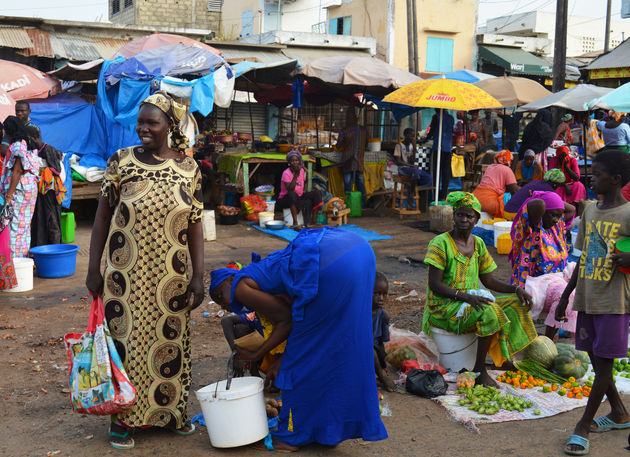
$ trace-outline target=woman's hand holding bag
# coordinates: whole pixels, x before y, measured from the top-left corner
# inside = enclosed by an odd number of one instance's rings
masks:
[[[86,332],[82,334],[76,333],[66,334],[64,338],[68,357],[69,375],[69,383],[72,407],[75,412],[83,414],[106,415],[121,413],[130,409],[135,402],[137,393],[135,388],[131,384],[109,331],[104,313],[103,303],[99,296],[93,300]]]

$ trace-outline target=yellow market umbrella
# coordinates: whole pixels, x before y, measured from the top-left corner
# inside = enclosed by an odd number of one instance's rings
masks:
[[[480,109],[502,107],[501,103],[489,94],[475,85],[442,77],[438,79],[430,79],[414,82],[392,92],[382,99],[383,101],[416,107],[431,108],[440,108],[439,118],[438,147],[436,174],[436,205],[438,204],[440,177],[441,141],[442,137],[442,118],[444,109],[450,110],[465,111]]]

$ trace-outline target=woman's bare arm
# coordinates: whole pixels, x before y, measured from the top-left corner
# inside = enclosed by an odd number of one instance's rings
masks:
[[[251,309],[264,316],[274,325],[273,331],[263,345],[254,353],[240,349],[241,357],[246,360],[258,360],[275,347],[287,339],[292,328],[293,323],[292,318],[291,306],[287,301],[268,293],[261,291],[257,283],[250,278],[243,278],[238,284],[236,288],[235,295],[236,299]]]

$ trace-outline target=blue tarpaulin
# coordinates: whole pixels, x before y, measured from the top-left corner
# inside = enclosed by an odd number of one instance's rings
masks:
[[[71,176],[68,160],[73,153],[86,158],[86,162],[82,160],[81,165],[86,166],[102,166],[111,155],[118,149],[138,144],[139,140],[135,132],[134,126],[126,127],[109,120],[99,109],[77,96],[65,94],[53,97],[42,102],[31,102],[31,120],[40,127],[43,141],[49,144],[66,154],[65,166],[67,171],[66,175],[66,186],[68,190],[63,206],[68,208],[71,196]]]
[[[114,85],[119,79],[126,78],[137,80],[151,80],[159,77],[188,75],[186,74],[203,75],[210,73],[225,63],[223,58],[205,49],[186,45],[179,43],[145,50],[127,59],[117,60],[106,68],[104,76],[108,84]]]

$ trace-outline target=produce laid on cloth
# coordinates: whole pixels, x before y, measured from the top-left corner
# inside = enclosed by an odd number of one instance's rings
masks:
[[[522,412],[517,409],[510,410],[501,408],[494,414],[487,414],[487,410],[482,414],[475,410],[469,409],[472,404],[461,405],[460,400],[466,400],[465,394],[457,393],[453,388],[456,377],[454,373],[449,373],[447,377],[451,385],[447,394],[432,399],[445,408],[448,415],[451,419],[463,425],[472,432],[480,433],[479,424],[497,423],[511,421],[519,421],[549,417],[581,407],[585,406],[588,398],[579,399],[574,396],[568,401],[566,394],[562,397],[556,393],[543,392],[544,386],[522,389],[506,383],[499,383],[499,390],[502,396],[507,397],[508,393],[513,397],[519,397],[525,402],[532,402],[532,407],[524,408]],[[503,375],[504,371],[488,370],[490,375],[494,380]],[[560,384],[556,384],[556,392],[563,388]],[[511,404],[522,404],[522,402],[516,402],[512,399]],[[551,389],[552,384],[544,384]]]
[[[465,396],[458,401],[460,406],[466,406],[471,410],[483,415],[493,415],[498,413],[502,409],[509,411],[514,411],[523,412],[524,410],[533,406],[533,402],[525,400],[521,397],[509,394],[504,395],[495,387],[478,385],[472,388],[468,387],[460,387],[457,391],[457,393]],[[539,415],[541,411],[537,410],[538,414],[534,410],[534,414]]]
[[[519,362],[515,360],[516,371],[489,371],[490,375],[500,382],[498,389],[493,387],[471,386],[474,382],[473,373],[462,373],[457,376],[457,395],[450,389],[448,394],[434,399],[445,408],[452,419],[461,423],[472,431],[479,432],[478,424],[535,419],[559,414],[585,405],[591,392],[593,377],[580,381],[586,374],[589,367],[588,355],[567,344],[554,344],[548,337],[538,336],[525,351],[525,359]],[[623,380],[630,384],[630,360],[618,360],[615,366],[617,373],[624,373]],[[447,376],[450,382],[455,382],[455,374],[450,372]]]
[[[628,355],[629,359],[614,359],[613,371],[613,375],[616,376],[618,375],[624,378],[630,379],[630,349],[628,349]]]

